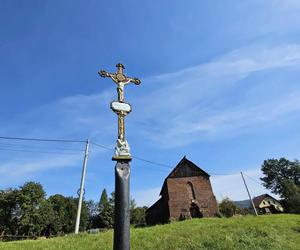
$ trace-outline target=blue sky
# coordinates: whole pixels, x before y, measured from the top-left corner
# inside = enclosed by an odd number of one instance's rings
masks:
[[[151,1],[119,1],[115,2],[97,1],[4,1],[0,2],[0,82],[1,86],[0,111],[0,136],[9,136],[91,140],[114,148],[117,131],[115,114],[109,109],[109,102],[117,98],[115,86],[110,80],[99,78],[97,72],[101,69],[115,72],[115,63],[122,62],[125,66],[127,75],[140,78],[143,83],[139,86],[127,86],[125,97],[134,110],[126,118],[127,138],[132,149],[132,154],[149,160],[173,166],[184,156],[211,174],[213,189],[218,199],[227,196],[233,199],[247,199],[240,175],[214,175],[219,174],[235,174],[242,170],[253,179],[248,178],[249,188],[255,196],[265,191],[258,183],[262,161],[269,158],[286,157],[292,160],[299,157],[300,65],[300,2],[295,0],[240,1],[163,1],[155,3]],[[67,144],[2,141],[0,145],[0,188],[16,187],[31,179],[43,183],[48,195],[59,193],[66,195],[75,195],[79,186],[84,144]],[[159,190],[170,169],[136,160],[132,160],[131,193],[140,205],[149,205],[158,198]],[[114,182],[112,152],[92,146],[88,166],[86,185],[86,198],[98,200],[103,187],[113,192]],[[39,153],[12,151],[7,150],[55,151],[60,153]]]

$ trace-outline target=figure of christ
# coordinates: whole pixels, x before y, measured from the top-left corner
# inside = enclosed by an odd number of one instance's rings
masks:
[[[117,69],[117,73],[111,73],[107,72],[104,70],[102,70],[98,72],[101,77],[106,77],[111,78],[113,82],[117,83],[118,102],[125,103],[124,92],[124,87],[131,82],[137,85],[138,85],[142,82],[137,78],[133,78],[125,76],[123,70],[126,68],[120,63],[116,64]],[[130,149],[128,144],[125,138],[125,123],[124,119],[125,117],[128,113],[122,111],[118,111],[120,112],[117,112],[118,118],[118,138],[117,143],[116,150],[115,154],[118,156],[125,155],[130,155]]]
[[[126,68],[120,63],[119,62],[116,66],[117,68],[117,72],[115,73],[109,73],[103,70],[100,71],[99,74],[102,77],[108,77],[112,79],[112,81],[116,83],[117,85],[118,101],[120,102],[124,102],[124,86],[132,82],[137,85],[138,85],[142,82],[137,78],[134,78],[128,77],[124,75],[123,70]]]

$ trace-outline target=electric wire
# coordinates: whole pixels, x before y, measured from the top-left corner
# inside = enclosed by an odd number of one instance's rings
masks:
[[[157,162],[156,162],[149,160],[136,156],[132,155],[131,157],[135,159],[149,163],[155,165],[157,165],[171,169],[173,168],[172,166],[165,164]],[[111,148],[102,144],[96,143],[92,141],[91,140],[91,144],[92,144],[98,147],[106,149],[112,151],[113,151],[115,150]]]
[[[104,145],[97,143],[96,143],[92,141],[90,141],[90,143],[98,147],[103,148],[110,151],[114,151],[114,149]]]
[[[12,137],[0,136],[0,139],[9,140],[15,140],[32,141],[37,141],[52,142],[56,142],[73,143],[84,143],[87,141],[79,140],[73,140],[57,139],[53,139],[37,138],[32,138],[16,137]]]
[[[240,173],[225,173],[227,174],[223,173],[208,173],[212,176],[233,176],[240,175]]]
[[[153,165],[158,166],[159,166],[172,170],[174,167],[171,166],[163,163],[157,162],[142,158],[138,156],[132,155],[131,157],[134,159],[136,159]],[[106,149],[112,151],[114,151],[115,150],[111,148],[102,144],[91,141],[91,145],[92,144],[98,147]],[[229,176],[238,175],[241,173],[230,173],[226,174],[216,173],[208,173],[212,176]]]
[[[144,166],[133,164],[134,169],[142,169],[146,168],[151,170],[158,171],[164,173],[168,173],[169,171],[167,169],[157,168],[154,167],[154,168],[148,165],[142,165]]]
[[[16,140],[29,141],[50,142],[71,143],[84,143],[87,141],[81,140],[76,140],[54,139],[36,138],[16,137],[0,136],[0,139],[7,140]],[[63,154],[77,154],[75,153],[68,152],[46,151],[32,150],[22,149],[0,148],[0,150],[5,151],[27,152],[38,153],[42,153]],[[170,170],[174,168],[173,166],[163,163],[157,162],[143,158],[138,156],[132,155],[132,158],[141,161],[151,164],[155,166],[159,166]],[[105,149],[110,151],[114,151],[114,149],[105,145],[91,141],[90,142],[91,144],[96,146],[97,147]],[[239,175],[239,173],[208,173],[212,176],[228,176]],[[81,151],[85,151],[83,150],[76,149],[58,148],[40,148],[43,149],[53,149],[60,150]],[[29,147],[26,145],[20,145],[12,144],[9,146],[23,146],[27,148],[31,148],[34,149],[36,148]],[[155,169],[151,168],[154,170],[162,170],[160,169]],[[0,143],[0,145],[4,145],[4,143]],[[250,178],[252,177],[247,176]]]
[[[266,192],[266,191],[262,183],[260,183],[256,180],[248,175],[244,173],[243,172],[244,176],[245,176],[249,178],[251,180],[257,184],[259,185],[257,187],[256,185],[254,189],[252,186],[253,192],[251,192],[255,194],[255,196],[257,196],[263,192],[260,191]],[[256,188],[258,187],[259,189]]]
[[[81,151],[85,151],[82,149],[69,148],[65,148],[59,147],[60,148],[54,147],[56,148],[52,147],[42,147],[44,146],[40,147],[41,146],[37,147],[33,147],[28,145],[22,144],[16,144],[4,143],[0,143],[1,146],[7,146],[11,148],[15,149],[15,147],[21,147],[25,147],[25,149],[38,149],[55,150],[72,151],[76,152]],[[21,148],[22,151],[23,148]],[[18,149],[20,148],[17,148]]]
[[[258,182],[258,181],[244,173],[243,174],[253,181],[260,185],[261,186],[263,184]]]
[[[132,158],[145,162],[155,165],[156,165],[166,168],[171,169],[175,168],[173,167],[172,166],[157,162],[151,161],[146,159],[140,158],[142,157],[132,156]]]
[[[0,148],[0,151],[5,151],[20,152],[35,153],[39,153],[54,154],[72,155],[76,155],[77,153],[66,152],[50,151],[44,151],[32,150],[28,150],[12,149],[4,148]]]

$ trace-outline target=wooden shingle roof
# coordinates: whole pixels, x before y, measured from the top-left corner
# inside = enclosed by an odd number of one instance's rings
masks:
[[[210,175],[206,172],[200,168],[192,162],[187,159],[185,155],[181,160],[176,166],[165,179],[161,190],[160,193],[161,196],[162,194],[162,192],[166,185],[166,183],[167,179],[172,178],[190,177],[193,176],[206,176],[208,179]]]

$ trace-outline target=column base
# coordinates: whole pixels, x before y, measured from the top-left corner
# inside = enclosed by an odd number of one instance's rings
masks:
[[[112,159],[114,161],[131,161],[132,160],[131,156],[113,156]]]

